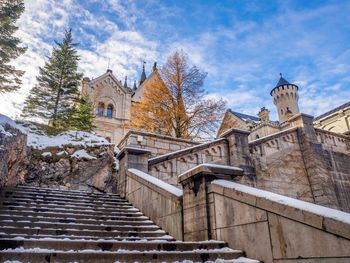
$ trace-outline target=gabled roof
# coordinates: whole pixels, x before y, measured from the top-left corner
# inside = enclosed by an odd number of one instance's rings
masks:
[[[259,118],[255,116],[250,115],[237,112],[233,111],[231,109],[227,110],[239,118],[244,121],[248,120],[248,119],[253,121],[256,122],[260,122],[260,118]]]
[[[110,77],[123,92],[127,93],[129,92],[129,88],[126,89],[118,79],[113,75],[112,70],[108,69],[105,73],[100,76],[96,78],[91,80],[90,84],[92,85],[96,83],[101,81],[107,77]]]
[[[320,115],[315,118],[314,117],[314,121],[321,119],[336,112],[346,108],[349,107],[350,107],[350,101],[348,102],[343,104],[327,112]]]

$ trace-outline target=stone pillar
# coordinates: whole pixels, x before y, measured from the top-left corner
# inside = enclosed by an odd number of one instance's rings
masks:
[[[137,169],[147,173],[148,171],[148,159],[150,158],[151,152],[147,150],[135,148],[128,147],[124,147],[117,156],[117,158],[119,161],[119,170],[117,174],[117,192],[121,197],[125,197],[126,193],[126,171],[131,168]]]
[[[328,152],[324,150],[322,144],[317,141],[316,133],[313,124],[313,116],[300,113],[288,120],[290,123],[291,127],[298,127],[298,138],[302,155],[303,157],[305,168],[307,172],[310,185],[315,203],[321,205],[337,209],[339,209],[339,203],[337,199],[337,194],[331,171],[331,158]]]
[[[227,139],[228,143],[229,161],[230,166],[236,166],[242,168],[244,171],[244,175],[251,176],[255,176],[255,171],[250,155],[249,151],[248,136],[250,132],[238,129],[231,129],[221,136]]]
[[[214,164],[201,164],[180,175],[178,179],[183,188],[183,203],[184,241],[201,241],[205,240],[216,239],[213,235],[214,224],[213,201],[208,194],[208,186],[212,180],[219,179],[232,180],[237,176],[242,176],[243,170],[236,167],[216,165]]]

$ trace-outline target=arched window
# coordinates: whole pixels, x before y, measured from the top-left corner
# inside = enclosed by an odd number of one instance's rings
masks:
[[[109,104],[107,108],[106,117],[111,118],[112,118],[113,114],[113,105]]]
[[[103,104],[102,102],[98,104],[97,114],[100,118],[101,117],[104,115],[105,107],[104,102]]]
[[[259,139],[259,135],[257,133],[256,138],[257,139]]]

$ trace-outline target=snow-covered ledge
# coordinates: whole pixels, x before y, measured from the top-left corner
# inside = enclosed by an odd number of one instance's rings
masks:
[[[136,207],[153,221],[160,226],[172,236],[179,240],[183,240],[183,230],[182,201],[183,191],[176,187],[158,179],[146,173],[134,168],[131,168],[126,171],[126,194],[125,192],[126,199]]]
[[[212,202],[210,206],[212,211],[216,211],[211,220],[213,233],[218,239],[228,242],[229,246],[238,248],[246,251],[248,257],[252,257],[267,262],[302,262],[310,262],[317,258],[317,262],[350,262],[350,214],[288,197],[225,180],[214,180],[208,187],[208,194]]]

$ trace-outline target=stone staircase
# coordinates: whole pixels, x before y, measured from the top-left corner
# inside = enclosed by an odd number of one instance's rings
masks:
[[[244,252],[227,248],[225,243],[218,241],[196,242],[185,242],[177,241],[162,230],[124,199],[117,195],[27,187],[8,188],[1,189],[0,196],[0,262],[96,262],[100,263],[109,262],[172,262],[176,261],[191,262],[255,262],[242,257]]]

